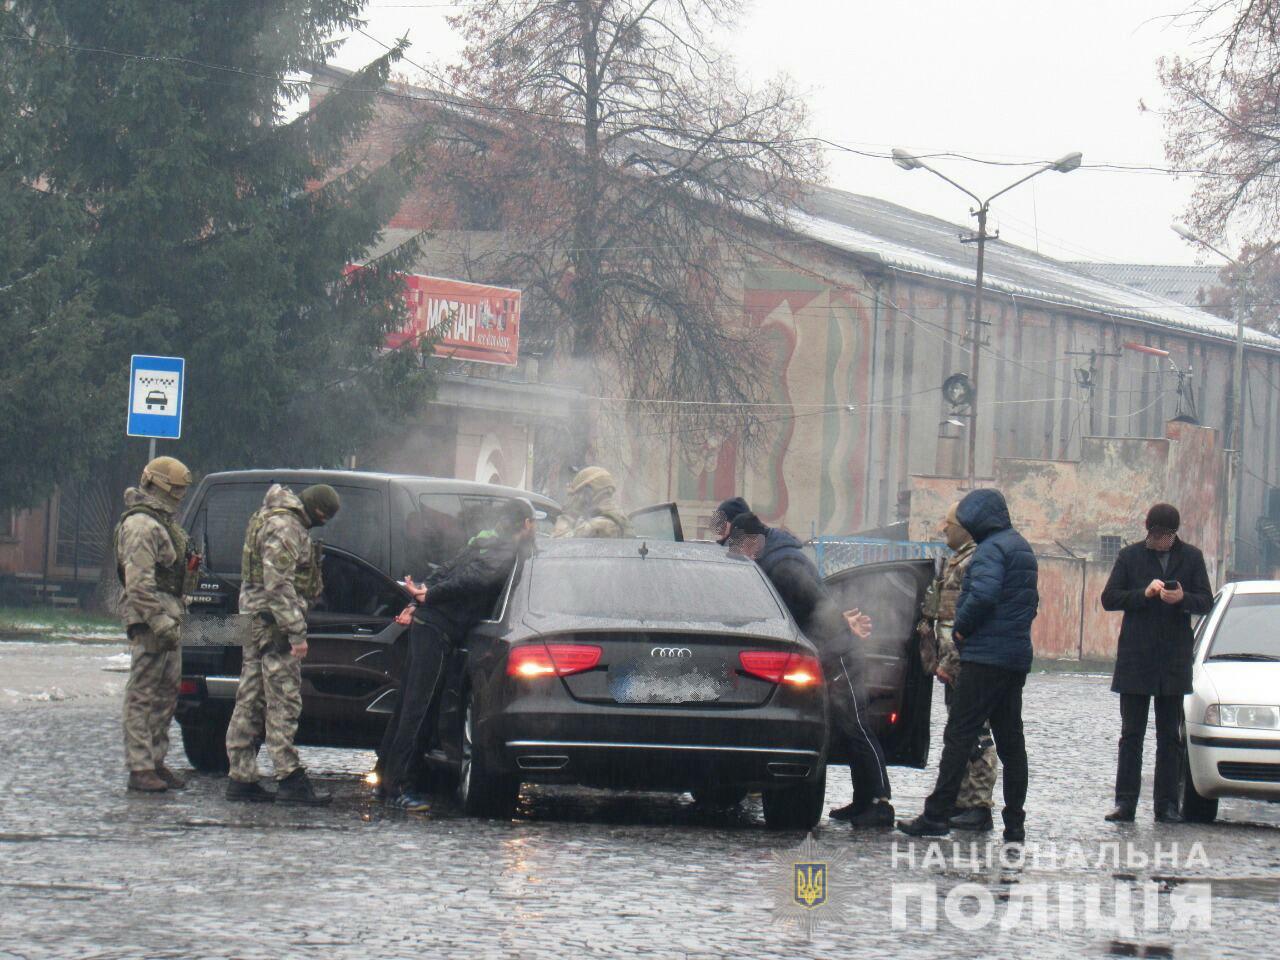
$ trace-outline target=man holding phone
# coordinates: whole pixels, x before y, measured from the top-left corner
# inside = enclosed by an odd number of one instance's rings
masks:
[[[1152,701],[1155,705],[1157,748],[1154,790],[1155,820],[1166,822],[1180,822],[1178,790],[1181,756],[1179,732],[1184,694],[1190,693],[1193,643],[1192,616],[1208,614],[1213,604],[1213,594],[1202,552],[1177,537],[1181,516],[1174,506],[1162,502],[1150,507],[1146,519],[1147,538],[1121,549],[1101,597],[1103,609],[1124,612],[1111,688],[1121,699],[1121,729],[1115,791],[1115,807],[1104,819],[1113,822],[1133,821],[1140,791],[1143,744]]]

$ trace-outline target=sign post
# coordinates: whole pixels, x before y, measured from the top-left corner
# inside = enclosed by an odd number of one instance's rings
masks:
[[[155,458],[156,438],[177,439],[181,437],[182,414],[185,382],[185,358],[133,355],[131,359],[130,386],[128,408],[127,436],[150,437],[150,460]]]

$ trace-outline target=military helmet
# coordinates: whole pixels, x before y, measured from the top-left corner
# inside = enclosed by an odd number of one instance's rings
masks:
[[[593,495],[608,489],[616,489],[616,482],[608,470],[598,466],[589,466],[579,471],[568,485],[568,494],[573,495],[588,488]]]
[[[308,515],[314,522],[317,518],[317,512],[322,513],[325,519],[332,519],[338,512],[340,508],[340,498],[336,490],[328,484],[317,484],[308,487],[301,492],[300,497]]]
[[[192,472],[181,462],[175,458],[167,456],[160,456],[150,461],[144,468],[139,482],[144,486],[151,485],[170,495],[174,488],[188,488],[192,482]]]

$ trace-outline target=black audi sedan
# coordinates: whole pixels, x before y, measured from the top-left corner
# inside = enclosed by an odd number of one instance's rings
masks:
[[[755,563],[731,557],[719,545],[638,540],[540,540],[535,554],[516,569],[489,620],[472,631],[465,651],[460,651],[429,759],[455,773],[458,799],[467,812],[506,816],[513,809],[521,783],[572,783],[610,788],[691,791],[697,796],[734,798],[761,789],[766,820],[773,828],[809,828],[819,821],[824,797],[828,704],[815,650],[801,634]]]

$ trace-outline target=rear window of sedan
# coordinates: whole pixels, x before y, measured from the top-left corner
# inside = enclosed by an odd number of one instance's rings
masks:
[[[702,621],[736,623],[783,619],[783,613],[754,563],[717,563],[651,558],[567,557],[539,559],[530,565],[530,612],[536,614],[673,622],[682,621]]]

